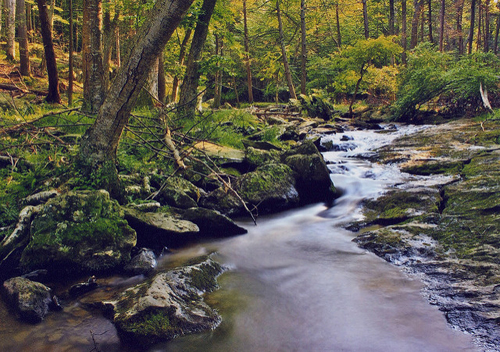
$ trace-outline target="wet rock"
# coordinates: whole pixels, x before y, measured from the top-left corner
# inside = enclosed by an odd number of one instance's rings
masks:
[[[41,283],[32,281],[28,279],[20,277],[15,277],[4,282],[3,287],[3,293],[6,301],[9,306],[21,320],[31,323],[38,323],[42,321],[49,311],[49,308],[52,303],[52,296],[51,289]]]
[[[125,340],[138,344],[149,344],[164,340],[169,340],[179,336],[213,329],[219,325],[221,320],[216,311],[211,308],[204,302],[202,295],[217,288],[216,277],[221,274],[222,270],[221,266],[209,258],[204,258],[194,264],[157,274],[151,279],[127,290],[115,301],[103,302],[104,308],[112,312],[113,320],[121,337]]]
[[[143,274],[145,275],[149,274],[155,270],[157,266],[156,256],[152,250],[145,248],[141,248],[138,253],[132,259],[124,268],[125,271],[133,275],[139,275]]]
[[[98,287],[98,284],[95,276],[91,276],[86,282],[76,284],[72,286],[69,290],[69,294],[73,297],[77,297],[94,290]]]
[[[169,247],[182,245],[192,240],[194,234],[199,232],[198,226],[189,221],[180,219],[179,217],[169,213],[155,212],[143,212],[133,209],[125,208],[125,217],[130,225],[137,233],[137,245],[141,247],[154,248],[161,248],[165,246]]]
[[[213,237],[225,237],[237,235],[246,234],[247,230],[239,226],[232,220],[226,216],[214,210],[199,207],[188,209],[182,212],[182,218],[194,223],[200,228],[200,234],[204,237],[208,236]]]
[[[23,251],[20,263],[26,272],[38,269],[48,269],[51,274],[59,273],[70,274],[106,271],[121,267],[130,260],[130,251],[136,242],[136,233],[125,221],[123,211],[117,202],[111,199],[106,191],[79,191],[71,192],[49,200],[32,221],[30,242]]]
[[[187,208],[196,207],[201,194],[200,189],[188,181],[180,177],[172,176],[165,181],[162,189],[156,198],[161,203],[170,205],[179,208]]]

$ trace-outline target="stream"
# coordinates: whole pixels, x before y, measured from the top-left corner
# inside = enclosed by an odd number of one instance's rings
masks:
[[[169,342],[139,349],[139,351],[286,351],[427,351],[480,351],[474,345],[470,336],[451,328],[437,307],[430,305],[422,294],[422,282],[352,243],[354,234],[344,229],[345,224],[360,218],[360,203],[362,199],[376,196],[386,188],[404,182],[405,178],[395,166],[372,164],[365,158],[374,149],[390,142],[401,134],[414,132],[418,127],[402,127],[395,131],[377,133],[370,131],[355,131],[335,135],[324,137],[323,144],[331,140],[340,150],[324,153],[334,184],[344,192],[331,208],[318,204],[259,218],[257,227],[250,221],[239,222],[250,231],[246,235],[194,245],[161,258],[160,265],[167,269],[184,259],[214,252],[216,260],[231,269],[219,277],[220,289],[208,295],[205,300],[220,312],[223,321],[215,331],[182,337]],[[113,325],[98,310],[84,309],[86,301],[105,300],[119,287],[135,284],[144,278],[109,277],[102,288],[75,301],[67,301],[63,312],[52,313],[39,325],[20,324],[6,312],[4,304],[0,302],[0,351],[90,351],[95,347],[101,351],[138,351],[120,343]]]

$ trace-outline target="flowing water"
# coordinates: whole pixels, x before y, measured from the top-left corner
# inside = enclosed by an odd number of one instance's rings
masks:
[[[162,258],[161,265],[168,267],[185,258],[215,251],[217,260],[231,269],[219,278],[221,289],[205,297],[209,304],[219,310],[223,318],[222,326],[211,332],[182,337],[170,342],[138,350],[145,351],[370,351],[426,352],[435,351],[477,351],[470,337],[449,327],[442,313],[435,307],[430,305],[421,294],[422,285],[417,278],[411,277],[374,255],[359,248],[351,241],[354,235],[342,226],[360,217],[359,208],[361,199],[375,196],[388,187],[405,181],[396,167],[375,165],[355,156],[368,154],[370,149],[388,142],[405,131],[401,131],[383,134],[361,131],[345,133],[354,140],[340,142],[340,136],[325,137],[342,146],[343,151],[325,153],[335,184],[344,192],[331,209],[319,204],[258,219],[258,225],[254,226],[250,221],[241,223],[250,230],[246,235],[199,244]],[[4,307],[0,306],[0,351],[89,351],[94,347],[91,332],[98,348],[103,351],[134,351],[131,347],[121,345],[112,324],[95,311],[84,310],[81,301],[75,301],[61,313],[52,313],[43,324],[31,326],[18,323],[6,315]],[[123,278],[109,278],[106,288],[94,293],[94,298],[112,291],[119,285],[127,285]]]

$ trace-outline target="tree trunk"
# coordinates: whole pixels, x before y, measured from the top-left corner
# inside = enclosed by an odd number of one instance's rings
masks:
[[[394,0],[389,0],[389,35],[394,35],[395,33],[395,7]]]
[[[69,61],[68,84],[68,88],[67,92],[68,100],[68,105],[71,107],[73,103],[74,78],[74,53],[73,22],[73,0],[69,0],[69,57]]]
[[[306,0],[301,0],[301,94],[306,94],[306,89],[307,71],[306,67],[307,63],[307,53],[306,30],[306,20],[305,16],[306,8]]]
[[[367,11],[367,0],[362,0],[363,16],[364,27],[364,31],[365,39],[369,39],[370,35],[369,34],[369,23]]]
[[[95,122],[82,138],[80,145],[79,159],[80,169],[89,175],[93,170],[102,170],[105,174],[101,186],[109,190],[113,196],[120,196],[120,188],[115,166],[117,147],[124,128],[128,121],[131,110],[135,103],[140,92],[146,81],[152,66],[194,0],[158,0],[153,8],[133,40],[126,60],[117,74],[113,81]]]
[[[40,21],[41,31],[45,54],[49,85],[48,90],[48,94],[45,100],[50,103],[61,103],[61,100],[59,90],[59,81],[55,54],[53,45],[51,29],[47,11],[46,0],[37,0]]]
[[[202,7],[194,33],[187,61],[186,73],[181,86],[178,112],[180,116],[184,118],[193,119],[196,111],[197,97],[197,91],[200,77],[199,66],[199,62],[208,33],[208,26],[217,0],[204,0],[202,6]]]
[[[6,23],[7,37],[6,55],[8,60],[15,61],[15,32],[16,4],[16,0],[5,0]]]
[[[117,25],[115,29],[115,53],[116,57],[115,62],[116,66],[119,67],[121,66],[121,62],[120,39],[120,32],[119,28],[121,28]]]
[[[444,38],[445,18],[445,13],[446,5],[445,0],[441,0],[440,17],[440,22],[439,41],[439,51],[442,52],[444,51]]]
[[[51,31],[53,31],[54,17],[55,4],[55,0],[50,0],[50,7],[48,10],[48,15],[50,26]]]
[[[218,61],[216,65],[217,69],[214,76],[214,97],[213,108],[217,109],[218,108],[220,107],[221,103],[221,93],[222,77],[222,73],[220,69],[220,65]],[[215,41],[216,43],[215,54],[218,55],[222,56],[223,48],[223,41],[219,36],[218,34],[215,34]]]
[[[0,0],[0,37],[3,33],[2,32],[3,29],[2,24],[3,15],[5,11],[4,10],[4,0]]]
[[[411,36],[410,43],[410,49],[412,49],[416,47],[418,43],[418,25],[420,14],[422,8],[422,4],[423,0],[414,0],[414,12],[412,22]]]
[[[482,0],[477,0],[478,2],[478,26],[477,24],[478,29],[477,36],[476,51],[479,51],[482,45],[482,21],[483,7],[481,1]]]
[[[339,17],[339,5],[337,1],[336,6],[336,19],[337,35],[337,39],[338,47],[341,48],[342,42],[341,31]]]
[[[485,0],[485,7],[484,5],[485,11],[485,20],[484,41],[484,52],[486,52],[486,53],[490,51],[490,13],[489,9],[490,5],[490,0]]]
[[[30,76],[31,74],[29,53],[28,36],[27,32],[26,15],[26,11],[25,0],[17,0],[18,28],[18,35],[20,58],[20,72],[22,76]]]
[[[161,103],[165,103],[166,99],[166,82],[165,73],[164,58],[164,54],[163,52],[159,55],[158,64],[158,99]]]
[[[401,59],[404,66],[405,65],[407,64],[407,15],[406,0],[401,0],[401,18],[402,24],[401,39],[401,43],[403,50]]]
[[[464,53],[464,45],[463,30],[462,26],[463,10],[464,0],[458,0],[456,4],[456,30],[458,37],[458,51],[459,55],[463,55]]]
[[[474,34],[475,16],[476,0],[472,0],[471,2],[470,21],[470,26],[468,42],[468,53],[471,54],[472,52],[473,40]]]
[[[97,113],[104,99],[106,90],[106,82],[103,63],[102,38],[102,0],[84,0],[84,8],[88,13],[84,21],[84,27],[87,31],[88,39],[84,48],[85,66],[84,83],[84,104],[83,109],[88,112],[93,113]]]
[[[191,36],[192,32],[192,28],[187,28],[182,42],[180,47],[179,60],[179,65],[182,66],[184,65],[186,53],[187,51],[187,45]],[[171,100],[174,104],[177,100],[177,99],[179,88],[180,79],[178,74],[176,74],[173,79],[172,90]]]
[[[249,41],[248,30],[247,15],[247,11],[246,0],[243,0],[243,6],[244,28],[244,39],[245,59],[245,63],[247,74],[247,80],[248,102],[252,105],[254,101],[253,94],[253,87],[250,57],[249,50]]]
[[[291,73],[287,57],[283,29],[280,7],[280,0],[277,0],[276,3],[277,16],[278,20],[280,42],[285,73],[285,79],[286,77],[291,99],[297,99]]]
[[[494,48],[494,54],[498,54],[498,43],[500,28],[500,16],[497,16],[496,28],[495,31]]]
[[[432,0],[428,0],[428,31],[429,29],[428,35],[429,41],[430,43],[434,43],[433,33],[432,14]]]
[[[355,88],[354,94],[351,100],[349,107],[349,115],[352,119],[353,115],[353,105],[356,99],[357,92],[359,91],[360,84],[363,78],[365,71],[365,64],[363,63],[360,70],[360,77],[357,82]]]

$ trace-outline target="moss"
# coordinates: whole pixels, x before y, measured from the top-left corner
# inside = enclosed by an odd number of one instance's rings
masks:
[[[221,266],[217,263],[211,260],[210,263],[203,264],[196,268],[193,268],[189,274],[191,279],[191,283],[194,287],[203,292],[210,292],[218,288],[218,285],[216,279],[218,275],[222,272]]]
[[[401,171],[416,175],[428,175],[441,174],[452,175],[460,173],[464,165],[464,161],[445,161],[447,162],[432,161],[404,167],[401,168]]]
[[[153,343],[162,340],[167,340],[173,338],[181,332],[180,328],[176,324],[172,322],[172,314],[166,309],[150,309],[150,310],[142,314],[137,315],[133,318],[125,320],[118,320],[114,322],[124,335],[126,338],[129,333],[133,337],[136,343]]]
[[[279,190],[283,190],[285,188],[289,188],[294,182],[292,175],[292,170],[287,165],[281,164],[269,164],[258,168],[255,172],[249,173],[243,176],[243,177],[239,191],[242,197],[251,201],[254,201],[270,193],[275,193]]]

